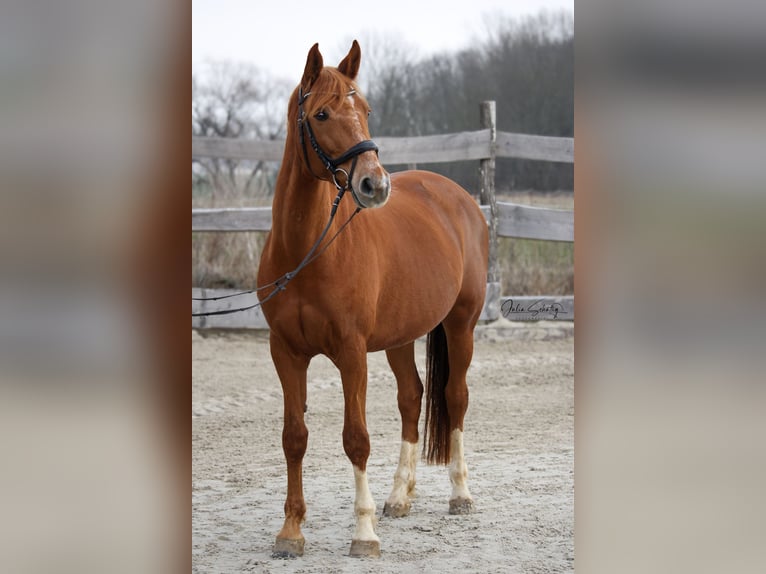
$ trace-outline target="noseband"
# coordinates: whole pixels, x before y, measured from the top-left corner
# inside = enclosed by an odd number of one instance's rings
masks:
[[[298,130],[305,161],[310,172],[318,179],[323,179],[314,172],[310,163],[304,135],[304,126],[313,149],[331,175],[333,183],[339,191],[351,190],[358,207],[364,207],[358,199],[355,191],[352,186],[352,180],[358,156],[365,152],[372,151],[378,152],[378,146],[371,140],[365,140],[358,143],[336,158],[329,157],[321,147],[317,141],[310,123],[305,114],[303,104],[311,93],[310,91],[304,94],[299,86],[298,99],[299,112],[298,117]],[[340,165],[352,159],[351,170],[347,173]],[[339,183],[337,177],[340,172],[347,178],[344,186]]]

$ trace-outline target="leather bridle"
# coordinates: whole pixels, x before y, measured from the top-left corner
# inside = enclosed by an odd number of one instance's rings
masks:
[[[353,189],[352,180],[358,157],[363,153],[370,151],[378,152],[378,146],[371,140],[364,140],[354,145],[342,154],[336,158],[332,158],[322,149],[317,140],[309,120],[304,111],[304,104],[311,92],[303,93],[303,89],[299,86],[298,97],[298,132],[305,163],[311,173],[318,179],[323,179],[312,170],[307,150],[305,132],[312,148],[332,177],[332,181],[338,190],[350,190],[357,205],[361,208],[365,207],[360,201],[355,190]],[[352,159],[351,167],[348,172],[339,166]],[[338,174],[344,174],[346,182],[342,186],[338,180]],[[355,91],[351,90],[348,95],[353,95]]]

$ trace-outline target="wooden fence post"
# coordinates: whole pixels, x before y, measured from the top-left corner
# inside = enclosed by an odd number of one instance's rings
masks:
[[[480,160],[480,204],[489,206],[490,216],[488,224],[489,236],[489,246],[487,288],[485,303],[485,316],[490,320],[494,320],[500,317],[500,275],[498,261],[498,241],[497,237],[498,213],[495,192],[495,166],[497,133],[496,124],[496,106],[495,101],[485,101],[480,104],[480,119],[481,127],[490,130],[490,157]]]

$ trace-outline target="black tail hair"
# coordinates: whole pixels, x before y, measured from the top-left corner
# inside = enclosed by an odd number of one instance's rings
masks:
[[[440,322],[427,336],[426,351],[427,370],[426,375],[426,397],[423,451],[423,456],[429,464],[448,464],[450,460],[450,422],[445,393],[449,374],[448,351],[446,334],[443,326]]]

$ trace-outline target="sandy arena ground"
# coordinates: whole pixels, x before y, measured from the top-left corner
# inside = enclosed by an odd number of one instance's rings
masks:
[[[308,410],[309,445],[304,464],[304,489],[308,510],[303,532],[306,539],[305,556],[292,560],[271,559],[271,548],[282,521],[287,478],[281,446],[282,411],[281,388],[271,362],[267,333],[192,333],[193,357],[193,572],[202,574],[252,572],[323,573],[327,572],[542,573],[573,572],[574,555],[573,526],[573,442],[574,420],[572,323],[511,324],[504,321],[479,328],[473,363],[469,375],[470,400],[465,429],[466,460],[476,509],[469,515],[448,515],[449,480],[446,468],[418,463],[417,492],[410,515],[397,520],[381,516],[382,508],[392,486],[401,440],[394,379],[383,353],[369,354],[368,423],[372,451],[367,465],[370,487],[377,506],[381,559],[347,557],[353,525],[353,472],[342,448],[343,400],[339,373],[325,357],[314,358],[309,371]],[[424,343],[416,347],[423,377]]]

